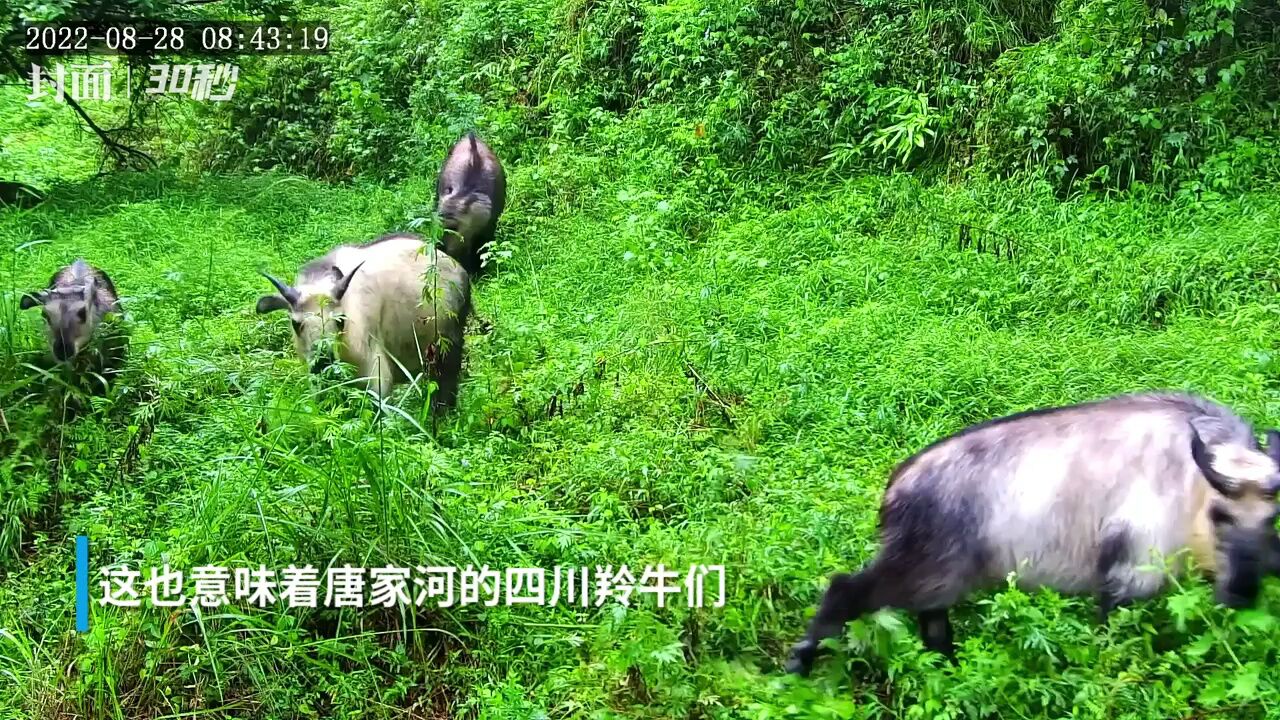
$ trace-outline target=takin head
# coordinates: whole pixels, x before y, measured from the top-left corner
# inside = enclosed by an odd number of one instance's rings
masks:
[[[1267,441],[1265,449],[1256,445],[1253,449],[1237,443],[1208,444],[1201,438],[1212,436],[1215,422],[1211,417],[1192,422],[1192,458],[1214,491],[1208,500],[1207,513],[1211,523],[1215,543],[1217,575],[1217,600],[1225,605],[1237,608],[1252,606],[1256,601],[1262,576],[1280,573],[1279,544],[1275,526],[1280,510],[1276,500],[1280,487],[1280,432],[1272,429],[1266,433]]]
[[[452,148],[439,174],[436,192],[436,206],[442,224],[447,231],[446,248],[454,257],[465,262],[470,272],[475,272],[481,249],[477,243],[485,242],[503,209],[505,202],[505,173],[499,161],[490,148],[471,132]]]
[[[312,373],[320,373],[335,362],[334,343],[339,341],[345,328],[345,317],[342,312],[342,301],[352,280],[363,263],[344,275],[336,265],[330,265],[319,272],[302,272],[298,287],[291,286],[266,273],[261,273],[277,290],[278,294],[261,296],[256,305],[256,312],[262,314],[283,310],[289,311],[294,334],[295,348],[298,355],[310,368]]]
[[[50,350],[55,360],[61,363],[68,363],[78,356],[90,343],[108,313],[120,312],[114,285],[106,274],[78,258],[74,263],[58,270],[52,277],[46,289],[24,294],[20,301],[20,308],[24,310],[40,306],[44,317]]]

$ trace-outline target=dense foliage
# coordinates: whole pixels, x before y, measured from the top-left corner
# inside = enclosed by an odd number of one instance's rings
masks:
[[[53,190],[35,209],[0,209],[0,720],[15,718],[796,718],[1280,718],[1280,583],[1269,581],[1258,611],[1227,612],[1195,578],[1096,625],[1094,600],[1006,588],[977,596],[956,612],[962,664],[952,667],[922,649],[909,616],[884,612],[850,625],[843,650],[805,680],[782,676],[779,666],[833,572],[858,566],[874,552],[876,511],[887,473],[906,454],[963,425],[1008,412],[1131,390],[1172,386],[1210,394],[1263,425],[1280,425],[1280,180],[1277,116],[1280,11],[1273,2],[1100,0],[842,3],[578,0],[400,2],[363,0],[301,10],[334,24],[333,56],[247,59],[231,106],[173,106],[147,142],[167,169],[94,177],[93,143],[65,107],[24,101],[22,88],[0,88],[0,172]],[[435,424],[412,389],[383,412],[363,394],[311,375],[292,357],[288,322],[252,312],[267,269],[282,275],[336,244],[424,224],[435,167],[453,139],[476,126],[507,162],[511,192],[494,273],[479,284],[459,408]],[[519,567],[724,563],[729,573],[725,607],[483,607],[317,610],[233,606],[218,612],[94,609],[90,634],[72,633],[72,534],[89,534],[94,565],[419,565]],[[133,351],[123,381],[106,397],[90,397],[44,359],[38,313],[18,310],[18,296],[78,255],[108,269],[123,294]]]
[[[688,1],[646,4],[628,0],[561,0],[407,3],[396,0],[365,0],[313,11],[335,23],[335,57],[272,63],[253,92],[243,94],[219,143],[219,157],[229,165],[280,166],[330,177],[354,174],[396,178],[428,172],[446,141],[476,125],[516,158],[550,143],[613,142],[617,123],[645,126],[644,142],[680,146],[688,164],[746,165],[762,171],[822,167],[837,171],[891,167],[973,168],[995,175],[1030,173],[1048,178],[1064,191],[1077,187],[1126,188],[1137,182],[1194,193],[1232,191],[1255,180],[1280,176],[1276,132],[1280,125],[1280,6],[1266,0],[1061,0],[1054,2],[955,0],[912,2],[801,0]]]
[[[147,20],[186,21],[211,18],[243,17],[276,18],[290,14],[292,7],[290,0],[236,0],[216,3],[217,13],[210,13],[208,1],[167,0],[0,0],[0,83],[32,86],[34,80],[51,85],[57,82],[53,70],[58,63],[91,61],[85,52],[49,54],[49,44],[86,44],[90,33],[74,34],[64,27],[62,33],[31,35],[27,24],[88,22],[121,27]],[[129,73],[116,72],[116,77],[134,77],[134,86],[125,93],[130,97],[124,108],[108,107],[104,113],[89,113],[73,96],[64,101],[77,112],[83,126],[96,134],[104,149],[98,163],[103,169],[148,168],[156,166],[155,159],[135,146],[155,137],[163,114],[157,112],[162,96],[145,92],[148,63],[159,61],[160,57],[138,52],[115,57],[115,66],[128,65]],[[38,181],[44,179],[25,164],[8,162],[15,149],[0,143],[0,182],[10,182],[11,172]],[[163,58],[170,62],[183,59],[181,55],[163,53]],[[34,103],[33,112],[48,112]],[[16,153],[29,152],[29,148],[18,147]],[[99,28],[99,41],[106,34]],[[66,179],[55,175],[47,180]],[[0,203],[6,199],[0,192]]]

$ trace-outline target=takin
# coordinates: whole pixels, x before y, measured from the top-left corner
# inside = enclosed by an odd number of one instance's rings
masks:
[[[259,314],[286,309],[291,317],[297,353],[317,374],[333,363],[335,350],[338,358],[355,366],[369,389],[379,397],[385,397],[396,383],[410,379],[424,370],[437,387],[432,399],[433,410],[440,413],[455,404],[463,353],[463,331],[471,305],[469,276],[459,263],[412,234],[390,234],[361,245],[343,245],[302,267],[293,286],[263,273],[279,293],[260,297],[255,308]]]
[[[112,384],[124,368],[128,347],[128,339],[123,327],[117,320],[121,312],[118,293],[107,273],[78,258],[72,264],[62,267],[54,273],[45,289],[23,294],[19,303],[21,309],[26,310],[39,306],[42,310],[50,352],[57,363],[100,378],[104,390]]]
[[[1265,450],[1257,441],[1250,424],[1222,405],[1184,393],[1148,393],[1116,396],[1076,405],[1034,410],[977,424],[932,444],[900,464],[891,475],[879,512],[881,550],[858,574],[835,574],[803,639],[792,647],[785,669],[807,675],[824,639],[841,635],[846,622],[885,607],[915,612],[924,646],[955,660],[949,608],[972,592],[1001,583],[1012,571],[1023,588],[1096,594],[1102,622],[1117,606],[1157,594],[1165,584],[1166,575],[1153,567],[1154,553],[1171,559],[1174,573],[1186,570],[1184,549],[1215,582],[1217,601],[1234,608],[1255,604],[1262,576],[1280,573],[1280,544],[1275,527],[1280,476],[1280,432],[1268,431]]]
[[[496,156],[486,144],[470,132],[453,146],[439,173],[436,191],[436,208],[446,231],[444,241],[445,251],[460,262],[473,277],[478,277],[483,267],[482,259],[485,246],[493,240],[498,220],[505,206],[506,184],[505,171]]]

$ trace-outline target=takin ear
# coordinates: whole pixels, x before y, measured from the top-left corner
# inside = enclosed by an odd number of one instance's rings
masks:
[[[267,295],[259,298],[256,305],[256,312],[259,314],[264,314],[279,310],[289,309],[290,305],[286,299],[279,295]]]
[[[19,303],[20,309],[27,310],[43,304],[43,292],[39,292],[35,293],[24,293],[21,297]]]
[[[334,288],[332,297],[335,301],[341,301],[347,290],[352,279],[364,264],[362,260],[350,273],[338,280]]]
[[[95,291],[89,301],[102,313],[106,314],[120,311],[118,298],[114,301],[104,300],[102,294]]]
[[[1239,497],[1241,489],[1238,482],[1215,469],[1215,455],[1206,445],[1195,422],[1191,422],[1191,454],[1194,461],[1208,482],[1214,490],[1226,497],[1233,499]]]

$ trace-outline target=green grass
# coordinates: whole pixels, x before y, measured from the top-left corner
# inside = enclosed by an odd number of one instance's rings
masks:
[[[852,625],[849,650],[822,663],[812,680],[784,678],[778,668],[832,572],[858,566],[875,550],[875,514],[888,470],[911,451],[970,422],[1026,408],[1154,387],[1192,388],[1232,404],[1260,424],[1279,424],[1280,189],[1202,205],[1172,205],[1137,195],[1123,201],[1057,200],[1048,191],[1007,182],[925,187],[911,177],[748,183],[726,192],[671,179],[678,160],[660,149],[618,158],[582,148],[511,168],[511,202],[499,236],[513,254],[475,293],[477,311],[494,330],[470,333],[459,409],[432,429],[419,396],[396,398],[405,415],[379,413],[364,395],[313,379],[292,356],[285,320],[252,314],[254,300],[269,288],[256,269],[285,274],[334,245],[404,226],[431,194],[430,183],[335,187],[287,176],[117,175],[63,186],[35,211],[0,213],[0,517],[0,717],[801,718],[886,717],[1280,717],[1280,625],[1264,610],[1280,608],[1280,586],[1268,585],[1263,612],[1232,613],[1213,607],[1207,586],[1196,582],[1095,626],[1092,600],[1008,591],[980,595],[957,614],[964,663],[951,669],[921,650],[908,617],[886,613]],[[617,608],[468,607],[420,612],[229,608],[217,613],[94,610],[89,635],[72,632],[72,535],[92,537],[94,565],[430,565],[517,567],[724,563],[730,595],[724,608]],[[55,267],[80,255],[110,271],[124,297],[133,338],[131,366],[119,388],[73,418],[64,417],[60,384],[39,374],[39,318],[16,311],[17,292],[42,284]],[[957,247],[958,222],[975,226],[974,237],[1017,239],[1015,260]],[[564,414],[547,413],[558,393]]]
[[[42,190],[57,182],[84,180],[98,170],[98,154],[93,143],[86,141],[91,132],[79,124],[75,113],[69,106],[55,102],[51,98],[29,101],[30,83],[26,87],[16,86],[0,87],[0,179],[28,183]]]

